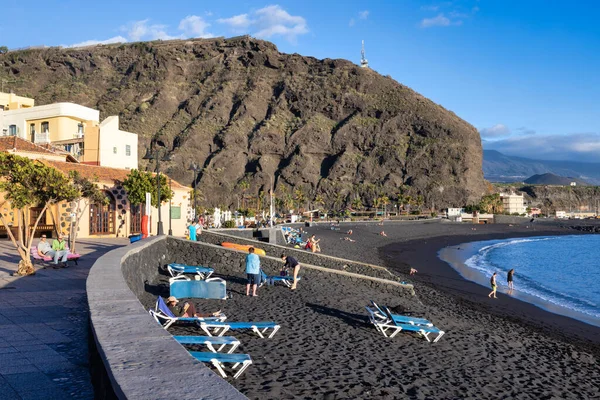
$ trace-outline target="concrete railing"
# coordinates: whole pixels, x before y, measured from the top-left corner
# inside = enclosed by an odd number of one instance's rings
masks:
[[[219,399],[228,400],[247,399],[240,392],[201,363],[197,362],[172,336],[151,318],[132,290],[143,290],[145,282],[162,263],[166,263],[169,256],[166,235],[157,238],[147,239],[129,246],[111,251],[98,259],[90,271],[87,281],[87,291],[90,313],[91,331],[99,355],[115,395],[118,399]]]
[[[224,242],[231,242],[246,245],[251,245],[264,250],[268,256],[279,258],[282,253],[293,256],[302,264],[308,264],[321,266],[332,269],[389,280],[402,281],[399,277],[395,275],[386,268],[378,265],[370,264],[312,252],[287,246],[277,245],[250,239],[220,231],[211,230],[205,231],[198,237],[198,240],[206,243],[217,244]]]

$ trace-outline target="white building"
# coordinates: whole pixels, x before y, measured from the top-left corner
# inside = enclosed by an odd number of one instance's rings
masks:
[[[462,213],[464,213],[464,208],[448,208],[447,213],[447,217],[450,218],[461,216]]]
[[[82,163],[93,165],[127,169],[138,169],[138,139],[137,134],[119,130],[119,116],[110,116],[100,123],[100,114],[98,110],[72,103],[57,103],[41,106],[34,106],[33,99],[14,96],[9,99],[7,94],[0,93],[0,103],[4,104],[0,110],[0,134],[4,136],[17,136],[37,144],[49,144],[59,149],[65,150]]]
[[[526,213],[526,209],[524,197],[522,193],[518,195],[511,193],[500,193],[500,197],[502,201],[504,211],[513,214],[513,213],[524,214]]]

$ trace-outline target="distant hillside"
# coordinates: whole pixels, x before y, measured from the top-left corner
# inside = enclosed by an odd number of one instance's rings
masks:
[[[193,162],[201,168],[196,180],[206,207],[264,203],[272,180],[277,200],[290,209],[312,202],[339,209],[358,198],[367,206],[383,193],[392,199],[403,185],[409,186],[411,195],[422,194],[426,204],[441,208],[462,205],[480,197],[486,190],[481,168],[482,156],[481,138],[474,127],[454,114],[405,86],[368,68],[362,68],[346,60],[322,59],[280,53],[272,43],[244,36],[230,39],[144,42],[69,49],[54,48],[17,51],[0,54],[0,80],[5,79],[16,93],[34,97],[38,105],[70,100],[100,110],[101,117],[119,115],[122,129],[140,134],[140,157],[150,144],[167,149],[173,160],[162,164],[162,169],[181,182],[191,185],[194,175],[189,166]],[[146,160],[140,160],[141,169],[147,166]]]
[[[521,182],[533,175],[549,173],[564,177],[567,176],[577,178],[594,185],[600,185],[600,163],[588,163],[568,161],[535,160],[526,158],[510,156],[506,155],[494,150],[483,150],[483,170],[485,178],[492,182]]]
[[[590,184],[578,178],[560,176],[550,173],[544,174],[537,174],[532,176],[524,181],[524,183],[536,185],[560,185],[567,186],[571,184],[571,182],[576,182],[577,185],[586,186]]]

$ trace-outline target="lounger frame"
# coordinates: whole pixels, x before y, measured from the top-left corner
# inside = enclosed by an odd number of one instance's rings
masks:
[[[269,329],[273,329],[267,337],[268,338],[272,338],[280,328],[280,325],[276,324],[273,322],[229,322],[207,321],[201,321],[200,324],[201,329],[209,336],[222,336],[231,329],[250,329],[261,338],[264,338]]]
[[[252,363],[250,356],[246,354],[229,354],[205,352],[197,352],[193,351],[189,353],[200,362],[211,362],[213,365],[219,372],[223,378],[227,378],[227,374],[225,372],[223,363],[233,363],[232,369],[235,370],[241,365],[241,367],[232,378],[237,379]]]
[[[224,353],[230,354],[234,352],[240,344],[240,341],[234,337],[228,336],[216,336],[218,337],[210,336],[172,336],[176,341],[181,344],[196,345],[205,345],[212,352],[216,353],[220,353],[228,346],[232,346]],[[215,348],[216,345],[219,348]]]

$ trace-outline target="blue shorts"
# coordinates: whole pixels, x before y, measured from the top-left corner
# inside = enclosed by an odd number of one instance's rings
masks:
[[[247,274],[248,285],[249,284],[259,284],[260,282],[260,274]]]

